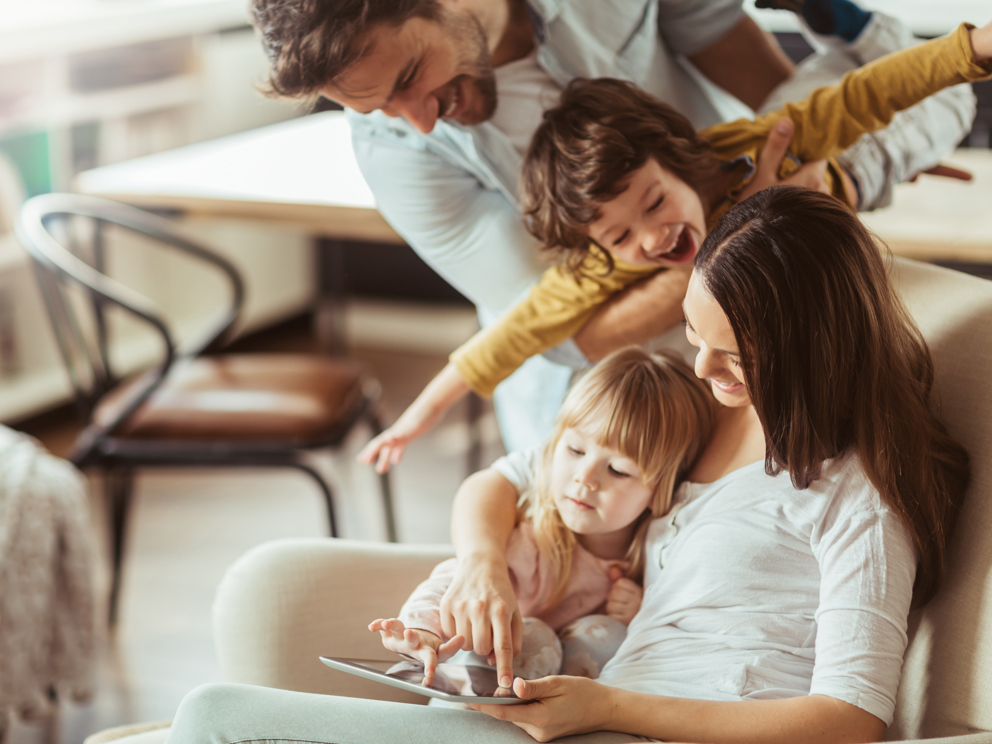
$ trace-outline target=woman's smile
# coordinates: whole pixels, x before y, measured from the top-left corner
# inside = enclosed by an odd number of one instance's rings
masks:
[[[728,395],[732,395],[742,391],[744,387],[744,384],[738,381],[723,381],[713,378],[709,378],[712,385]]]
[[[733,330],[725,313],[705,287],[698,273],[693,271],[683,304],[686,321],[686,334],[688,341],[699,349],[695,363],[695,372],[698,378],[710,381],[714,396],[723,405],[734,407],[750,405],[750,398],[743,379],[739,352]]]

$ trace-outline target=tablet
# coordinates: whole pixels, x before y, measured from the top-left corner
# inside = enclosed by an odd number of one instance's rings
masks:
[[[424,684],[423,665],[417,661],[405,660],[400,662],[342,658],[320,656],[320,661],[332,668],[409,691],[450,702],[464,703],[517,704],[528,702],[518,698],[512,690],[498,687],[496,668],[441,663],[437,665],[437,671],[430,685]]]

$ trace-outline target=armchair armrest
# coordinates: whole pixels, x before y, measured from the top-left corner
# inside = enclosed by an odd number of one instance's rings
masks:
[[[976,733],[930,739],[923,739],[901,740],[894,742],[889,742],[889,744],[992,744],[992,732],[978,732]]]
[[[218,657],[226,680],[307,692],[422,703],[428,698],[329,669],[317,660],[320,654],[364,658],[389,658],[378,637],[367,630],[368,623],[379,617],[394,617],[415,586],[427,576],[436,564],[454,554],[451,546],[427,546],[363,542],[338,539],[285,539],[264,544],[242,556],[227,572],[218,589],[213,612]]]

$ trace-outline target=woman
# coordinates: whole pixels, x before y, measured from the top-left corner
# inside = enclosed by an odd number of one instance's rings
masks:
[[[932,365],[926,346],[889,285],[877,248],[857,218],[827,196],[785,186],[760,193],[733,208],[701,248],[685,302],[688,338],[699,347],[695,373],[710,381],[721,408],[713,436],[677,496],[672,511],[649,531],[644,605],[629,627],[627,639],[596,681],[563,676],[513,684],[518,694],[536,702],[528,706],[484,707],[484,713],[511,721],[539,740],[595,730],[583,742],[624,741],[603,729],[679,741],[873,741],[881,738],[894,709],[910,604],[929,600],[940,580],[947,537],[967,480],[967,457],[930,412]],[[193,741],[193,733],[212,727],[217,742],[254,738],[344,742],[405,741],[525,740],[518,728],[467,713],[240,688],[202,688],[181,706],[170,741]],[[474,559],[461,562],[463,583],[500,582],[500,561],[514,506],[511,499],[460,504],[459,525],[472,524],[459,539],[477,538]],[[477,604],[471,612],[449,607],[455,629],[480,643],[490,622]],[[472,510],[486,513],[488,521],[467,518]],[[506,596],[497,585],[489,595]]]

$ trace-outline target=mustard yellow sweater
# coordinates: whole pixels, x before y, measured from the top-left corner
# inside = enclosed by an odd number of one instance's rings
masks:
[[[744,156],[755,162],[775,122],[785,115],[796,124],[789,152],[800,162],[833,158],[866,134],[886,127],[896,113],[949,86],[983,79],[992,75],[992,62],[977,63],[973,56],[968,31],[972,27],[964,23],[950,35],[887,56],[846,74],[839,84],[815,90],[809,98],[753,120],[743,119],[703,129],[700,134],[710,141],[719,159],[728,162]],[[601,249],[594,245],[582,267],[582,278],[576,278],[559,267],[549,268],[527,297],[492,326],[478,333],[449,357],[469,386],[480,395],[491,395],[496,385],[518,368],[526,359],[561,344],[583,327],[603,303],[638,280],[663,269],[636,266],[616,260],[611,272]],[[728,192],[727,199],[706,218],[710,229],[730,208],[738,195],[754,176],[747,172]],[[837,163],[830,163],[825,179],[832,194],[844,201],[843,185],[837,175]],[[782,178],[791,175],[800,165],[786,158],[779,171]]]

